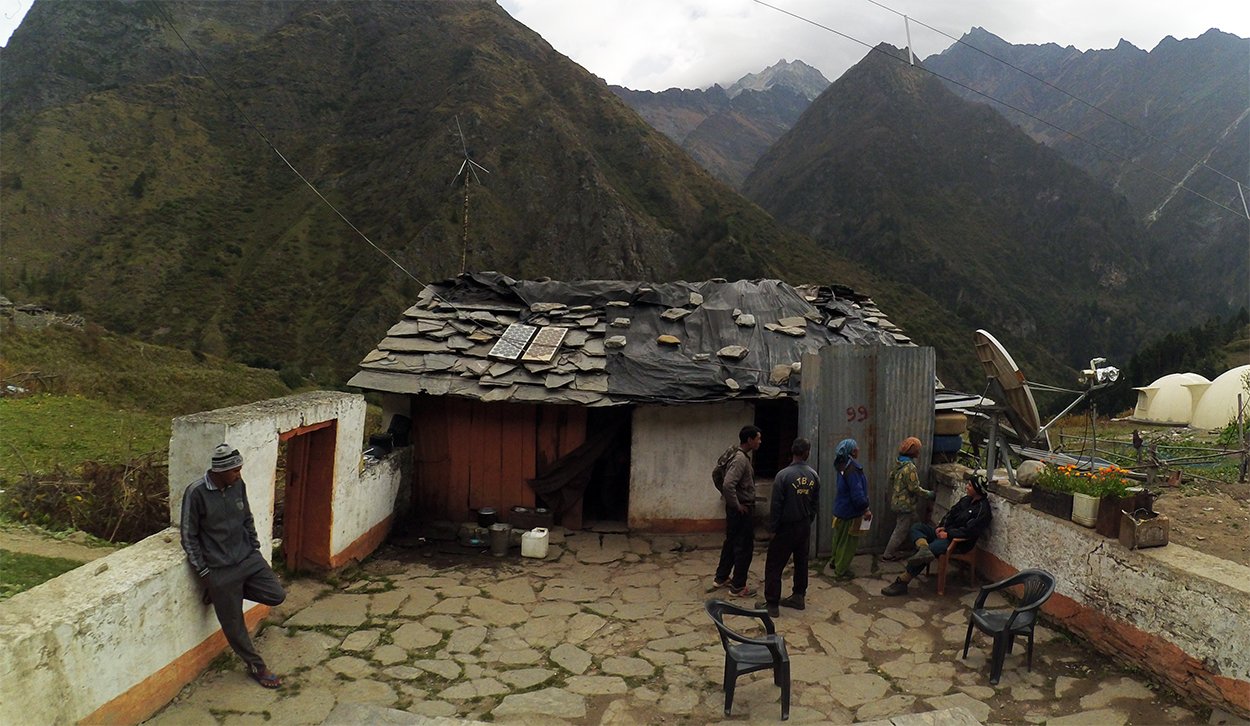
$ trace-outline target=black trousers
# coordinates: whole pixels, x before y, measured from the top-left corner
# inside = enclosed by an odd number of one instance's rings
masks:
[[[752,513],[749,507],[747,513],[726,509],[726,535],[715,577],[716,581],[724,581],[732,575],[731,585],[735,589],[740,589],[746,585],[754,548],[754,528]]]
[[[276,606],[285,600],[286,594],[278,578],[259,552],[255,551],[243,561],[229,567],[213,568],[205,578],[207,588],[224,635],[231,647],[250,668],[264,668],[264,661],[255,648],[248,632],[242,605],[244,599],[270,606]]]
[[[809,522],[793,522],[781,524],[770,543],[765,564],[764,587],[764,595],[767,603],[774,604],[780,602],[782,587],[782,573],[790,557],[794,558],[793,594],[805,596],[808,585],[809,548],[811,527]]]

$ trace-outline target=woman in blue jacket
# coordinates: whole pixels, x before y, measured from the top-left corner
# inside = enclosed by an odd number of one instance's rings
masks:
[[[866,479],[862,467],[857,459],[859,453],[857,441],[847,438],[838,443],[835,454],[835,467],[837,475],[833,511],[833,529],[832,554],[829,567],[836,580],[852,580],[854,575],[850,570],[850,565],[858,546],[862,521],[871,519]]]

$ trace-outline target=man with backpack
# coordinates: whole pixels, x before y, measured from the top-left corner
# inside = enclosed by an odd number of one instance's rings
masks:
[[[760,447],[763,432],[753,424],[741,428],[739,435],[740,443],[721,456],[713,473],[713,481],[721,491],[726,511],[726,535],[713,584],[715,590],[728,586],[733,597],[751,597],[756,592],[747,585],[748,573],[753,554],[754,540],[753,510],[755,498],[754,473],[750,455]]]
[[[771,617],[779,617],[779,606],[801,610],[805,609],[805,595],[808,584],[808,560],[811,526],[816,516],[819,493],[819,476],[807,463],[811,448],[810,442],[804,438],[796,438],[791,447],[792,463],[776,475],[772,489],[769,530],[774,535],[769,545],[765,567],[764,586],[765,602],[756,604],[757,608],[764,607]],[[782,571],[792,555],[794,559],[793,590],[789,597],[781,599]]]

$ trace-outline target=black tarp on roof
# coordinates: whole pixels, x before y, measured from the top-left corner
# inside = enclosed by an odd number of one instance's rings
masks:
[[[669,282],[515,280],[495,272],[468,273],[427,287],[420,300],[367,358],[350,384],[374,390],[468,396],[485,400],[512,400],[611,405],[633,402],[677,403],[747,397],[794,396],[798,391],[798,377],[788,370],[806,353],[834,344],[908,345],[912,342],[885,318],[870,299],[842,286],[792,286],[778,280]],[[555,359],[547,363],[512,362],[511,367],[487,356],[494,342],[512,322],[568,328],[570,332]],[[728,346],[741,346],[748,351],[740,360],[717,354]],[[665,346],[656,339],[669,334],[680,342]],[[613,336],[623,336],[624,347],[612,347]],[[665,319],[666,310],[681,319]]]

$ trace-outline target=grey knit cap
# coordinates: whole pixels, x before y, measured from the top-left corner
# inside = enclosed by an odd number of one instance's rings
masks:
[[[241,467],[244,462],[238,450],[225,443],[222,443],[215,447],[212,456],[210,470],[213,472],[222,472]]]

